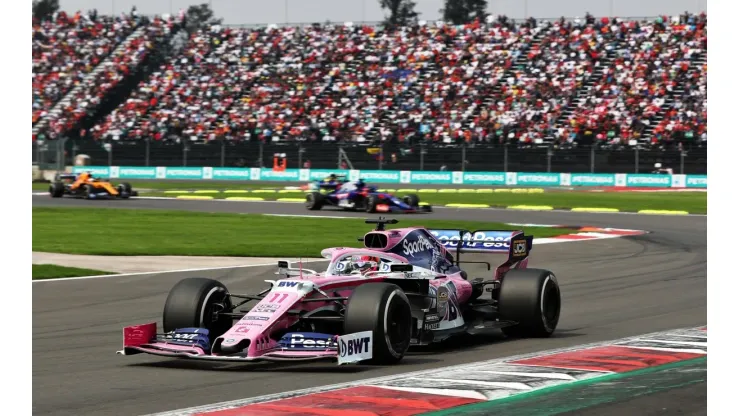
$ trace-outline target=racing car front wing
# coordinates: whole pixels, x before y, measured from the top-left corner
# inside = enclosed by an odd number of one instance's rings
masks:
[[[156,329],[156,323],[123,327],[123,349],[115,352],[120,355],[130,356],[143,353],[172,358],[177,358],[207,361],[230,362],[275,362],[298,361],[316,361],[329,360],[336,361],[339,365],[362,361],[372,358],[372,351],[371,347],[364,353],[353,354],[352,350],[346,348],[303,350],[294,350],[278,347],[272,349],[255,356],[249,356],[245,353],[225,355],[216,355],[210,354],[202,347],[196,344],[176,343],[159,338]],[[342,344],[343,339],[348,342],[359,337],[369,337],[369,345],[372,346],[372,332],[337,336],[338,345]]]

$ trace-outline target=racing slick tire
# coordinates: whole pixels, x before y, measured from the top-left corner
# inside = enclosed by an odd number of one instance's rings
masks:
[[[323,207],[324,203],[324,195],[319,192],[311,192],[306,195],[306,200],[305,204],[307,209],[312,210],[319,210]]]
[[[50,183],[49,190],[50,196],[54,198],[59,198],[63,196],[65,188],[63,183],[61,182],[55,182],[51,184]]]
[[[213,340],[222,335],[233,326],[233,317],[215,314],[221,309],[220,305],[230,309],[231,303],[227,288],[220,282],[212,279],[196,278],[181,279],[170,291],[165,303],[163,314],[163,328],[166,333],[181,328],[206,328],[209,332],[209,339]]]
[[[82,194],[85,199],[89,199],[93,198],[90,196],[95,193],[95,190],[93,186],[89,184],[85,184],[87,185],[84,185]]]
[[[117,188],[120,197],[126,199],[124,198],[129,198],[132,194],[132,188],[130,184],[131,183],[124,182],[120,184],[119,184]]]
[[[410,194],[403,197],[403,201],[410,206],[414,208],[418,208],[419,206],[420,198],[415,194]]]
[[[375,213],[378,202],[378,197],[375,195],[369,195],[366,199],[365,204],[365,208],[366,212],[371,213]]]
[[[498,307],[502,320],[519,322],[518,324],[501,329],[507,336],[514,337],[542,338],[551,336],[558,324],[561,306],[561,298],[559,286],[554,274],[548,270],[538,269],[511,269],[503,277],[498,299]]]
[[[412,316],[410,303],[406,295],[397,285],[386,283],[367,283],[357,287],[350,296],[347,302],[344,325],[345,334],[367,331],[373,332],[372,358],[363,363],[378,365],[385,365],[397,363],[403,358],[411,343]]]

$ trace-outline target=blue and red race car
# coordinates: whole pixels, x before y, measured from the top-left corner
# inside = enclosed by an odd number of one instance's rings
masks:
[[[400,212],[407,213],[432,212],[430,204],[422,204],[416,194],[409,194],[399,198],[391,194],[377,191],[377,187],[368,185],[361,179],[357,181],[348,181],[346,178],[331,174],[329,177],[314,184],[313,191],[307,194],[305,205],[310,210],[319,210],[326,205],[339,207],[348,210],[363,210],[370,213],[381,212]]]

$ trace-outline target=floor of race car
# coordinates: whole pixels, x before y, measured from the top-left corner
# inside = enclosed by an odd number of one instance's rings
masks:
[[[460,210],[441,210],[433,214],[435,218],[451,217],[509,222],[549,224],[577,224],[650,230],[651,234],[638,237],[544,245],[535,248],[530,266],[548,268],[556,272],[562,288],[563,307],[559,329],[552,339],[505,341],[497,332],[460,343],[454,341],[408,355],[400,365],[391,367],[337,367],[330,364],[212,364],[144,356],[124,357],[114,354],[121,346],[121,328],[125,325],[159,321],[166,294],[175,282],[185,276],[206,276],[220,279],[233,291],[246,292],[264,289],[264,280],[274,278],[275,267],[252,267],[183,273],[145,274],[107,278],[36,283],[33,288],[33,382],[34,414],[74,415],[83,414],[110,415],[151,413],[290,390],[483,360],[681,327],[706,324],[706,217],[648,217],[624,215],[600,215]],[[213,204],[201,209],[238,209],[242,212],[269,209],[263,204]],[[629,414],[646,403],[625,401],[621,414]],[[280,213],[306,214],[300,207],[281,208]],[[599,412],[582,414],[617,414],[618,404]],[[471,267],[471,277],[483,276],[484,268]],[[697,394],[682,396],[682,400],[706,400]],[[669,392],[655,398],[675,397]]]

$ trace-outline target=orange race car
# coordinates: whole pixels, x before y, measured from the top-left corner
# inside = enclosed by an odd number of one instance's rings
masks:
[[[83,172],[76,174],[61,174],[50,184],[49,191],[51,197],[56,198],[67,196],[89,199],[121,198],[125,199],[131,196],[137,196],[138,192],[132,191],[130,183],[122,183],[117,186],[113,186],[109,181],[94,177],[90,172]]]

